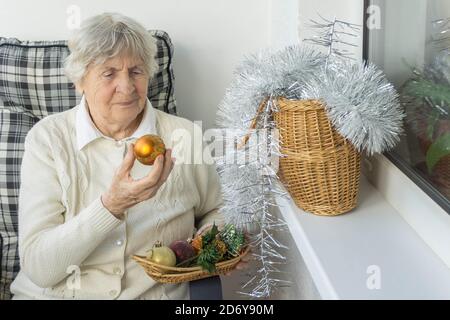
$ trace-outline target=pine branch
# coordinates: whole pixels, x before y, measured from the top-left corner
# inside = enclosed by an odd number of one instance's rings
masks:
[[[220,255],[213,243],[212,243],[203,248],[199,255],[197,262],[197,264],[210,273],[214,273],[216,269],[215,264],[219,261],[220,257]]]
[[[202,236],[202,243],[203,247],[207,246],[209,244],[214,240],[216,236],[219,232],[217,227],[214,223],[212,228]]]

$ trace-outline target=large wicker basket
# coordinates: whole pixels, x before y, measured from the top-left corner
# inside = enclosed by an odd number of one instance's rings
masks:
[[[305,211],[319,215],[332,216],[341,214],[349,211],[356,207],[360,176],[360,155],[354,147],[334,129],[321,102],[317,100],[290,100],[283,98],[276,99],[278,110],[273,116],[279,130],[281,146],[281,152],[287,156],[280,159],[280,177],[297,205]]]
[[[224,274],[234,269],[239,262],[250,250],[250,246],[246,246],[240,255],[232,259],[220,262],[216,264],[216,270],[214,273],[210,273],[203,269],[199,266],[195,267],[187,267],[183,268],[177,267],[169,267],[155,263],[147,259],[143,256],[135,255],[132,258],[143,267],[146,273],[157,282],[166,283],[179,283],[197,280],[221,274]]]

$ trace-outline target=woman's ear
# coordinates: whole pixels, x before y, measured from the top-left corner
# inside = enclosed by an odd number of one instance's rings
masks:
[[[84,87],[81,79],[79,82],[75,83],[75,88],[77,92],[81,95],[85,94],[84,93]]]

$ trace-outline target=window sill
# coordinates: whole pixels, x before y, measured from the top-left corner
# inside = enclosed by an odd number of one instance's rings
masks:
[[[450,215],[444,210],[405,174],[383,155],[378,155],[371,158],[364,158],[362,169],[363,174],[367,177],[371,184],[381,193],[384,198],[403,218],[428,245],[443,261],[450,269],[450,250],[448,250],[448,243],[450,243]]]
[[[357,208],[346,214],[334,217],[322,217],[307,213],[298,208],[291,199],[276,198],[281,213],[288,224],[290,231],[320,294],[323,299],[450,299],[450,270],[446,265],[391,205],[383,198],[382,194],[369,183],[365,176],[361,176],[361,184]],[[374,276],[370,271],[371,266],[379,267],[380,289],[371,289],[367,285],[368,279]]]

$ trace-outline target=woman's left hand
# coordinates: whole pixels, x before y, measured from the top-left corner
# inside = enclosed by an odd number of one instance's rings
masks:
[[[241,259],[237,265],[236,265],[235,269],[229,272],[225,273],[225,276],[230,276],[234,270],[245,270],[249,268],[249,261],[252,260],[251,255],[252,255],[252,251],[250,249],[249,252],[243,257]]]

